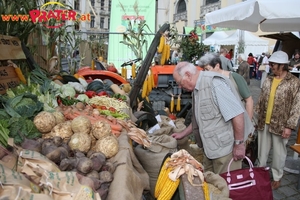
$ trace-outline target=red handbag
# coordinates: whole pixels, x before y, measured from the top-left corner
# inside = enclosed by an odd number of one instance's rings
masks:
[[[272,192],[270,176],[269,171],[269,167],[254,167],[252,161],[247,157],[245,157],[249,164],[250,168],[245,168],[237,170],[229,171],[233,158],[228,165],[227,173],[220,174],[220,176],[224,178],[228,186],[230,194],[230,198],[234,200],[257,200],[261,199],[268,200],[273,200],[273,196]]]

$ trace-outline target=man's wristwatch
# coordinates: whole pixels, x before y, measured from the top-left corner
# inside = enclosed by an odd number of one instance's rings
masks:
[[[234,140],[234,144],[236,145],[240,145],[241,144],[245,142],[242,140]]]

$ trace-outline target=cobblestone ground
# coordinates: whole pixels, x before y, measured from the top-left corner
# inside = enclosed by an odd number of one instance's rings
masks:
[[[273,196],[274,200],[299,200],[300,198],[300,187],[298,190],[297,188],[298,180],[300,180],[300,175],[298,174],[287,172],[293,170],[298,171],[300,165],[300,161],[297,155],[296,159],[292,158],[294,157],[294,151],[290,149],[290,146],[295,144],[297,136],[297,132],[293,131],[290,139],[287,145],[288,150],[288,154],[286,163],[286,167],[291,170],[286,170],[285,169],[283,178],[281,180],[281,187],[276,190],[273,191]],[[255,103],[257,102],[259,94],[260,94],[260,80],[252,79],[251,78],[250,89]],[[269,166],[271,163],[271,156],[268,161]]]

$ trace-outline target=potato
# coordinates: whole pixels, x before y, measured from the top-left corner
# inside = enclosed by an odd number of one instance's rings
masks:
[[[33,121],[37,129],[42,133],[47,133],[51,131],[52,129],[56,124],[56,120],[55,116],[51,113],[46,111],[42,111],[35,116]]]

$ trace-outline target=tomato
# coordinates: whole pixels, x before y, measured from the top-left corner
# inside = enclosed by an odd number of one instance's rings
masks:
[[[105,106],[98,106],[99,109],[103,110],[107,110],[107,107]]]
[[[96,95],[99,96],[106,96],[107,94],[107,92],[105,91],[101,91]]]
[[[115,111],[116,113],[116,109],[112,107],[111,106],[108,110],[114,113]]]

